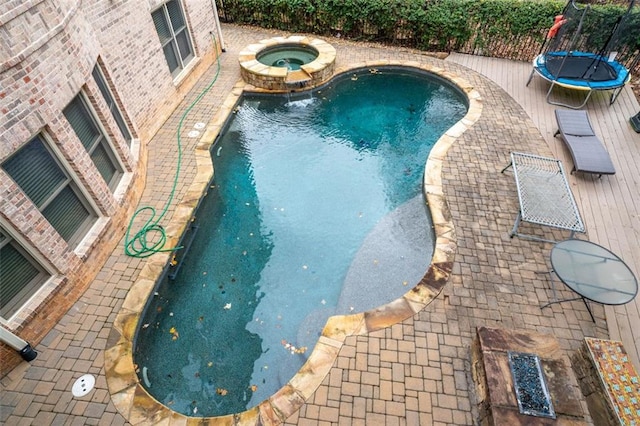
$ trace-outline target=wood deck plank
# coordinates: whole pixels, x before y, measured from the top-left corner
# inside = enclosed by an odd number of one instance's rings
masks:
[[[637,166],[640,162],[640,135],[633,130],[628,119],[639,111],[640,106],[628,85],[622,91],[613,105],[609,105],[610,94],[606,92],[594,93],[584,109],[588,111],[595,130],[610,154],[617,174],[596,179],[577,173],[569,176],[569,181],[587,229],[587,236],[589,240],[608,248],[617,254],[629,265],[636,277],[640,276],[640,251],[637,246],[640,239],[640,179]],[[557,127],[553,110],[564,107],[548,104],[545,98],[550,84],[536,75],[526,87],[532,64],[485,57],[458,54],[454,53],[446,59],[467,67],[493,80],[520,104],[539,130],[554,157],[562,160],[568,172],[572,169],[573,163],[568,148],[553,135]],[[610,338],[622,341],[636,367],[640,369],[640,296],[624,306],[605,307]],[[555,99],[573,104],[582,102],[584,94],[556,87],[551,96]]]

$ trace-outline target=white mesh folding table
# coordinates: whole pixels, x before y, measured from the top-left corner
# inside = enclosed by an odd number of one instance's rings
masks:
[[[518,229],[521,221],[558,228],[571,231],[570,238],[577,232],[585,233],[585,229],[574,198],[569,186],[561,161],[553,158],[543,157],[531,154],[511,152],[511,163],[501,171],[503,172],[512,165],[518,194],[520,208],[510,235],[536,240],[551,242],[556,241],[518,233]]]

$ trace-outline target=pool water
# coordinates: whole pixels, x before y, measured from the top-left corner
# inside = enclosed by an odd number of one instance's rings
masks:
[[[134,358],[140,379],[150,394],[173,410],[191,416],[216,416],[241,412],[270,397],[293,377],[311,352],[329,315],[360,312],[390,302],[411,289],[426,272],[434,249],[431,222],[423,201],[421,187],[426,159],[436,139],[466,114],[466,99],[456,88],[436,77],[414,71],[381,68],[341,76],[322,89],[296,97],[245,95],[211,152],[216,175],[196,214],[194,238],[187,253],[177,255],[178,264],[157,284],[139,324],[134,346]]]
[[[303,64],[307,64],[315,60],[318,56],[318,52],[313,47],[298,45],[281,45],[283,46],[268,47],[261,53],[257,56],[257,60],[265,65],[277,67],[285,67],[291,71],[299,70]]]

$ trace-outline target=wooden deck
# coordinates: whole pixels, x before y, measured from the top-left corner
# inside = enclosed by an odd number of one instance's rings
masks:
[[[609,92],[594,93],[585,108],[589,113],[595,132],[605,144],[616,169],[616,174],[600,178],[576,173],[568,178],[587,230],[586,238],[611,250],[622,258],[634,272],[640,278],[640,220],[638,216],[640,209],[640,177],[637,170],[640,160],[640,134],[634,132],[628,119],[639,111],[640,106],[627,85],[613,105],[609,106]],[[547,103],[545,97],[550,84],[537,76],[526,86],[532,67],[526,63],[470,55],[452,54],[446,60],[460,64],[484,75],[495,82],[514,98],[524,109],[539,129],[554,156],[563,161],[566,170],[572,170],[573,164],[569,151],[560,139],[554,138],[556,127],[554,109],[563,108]],[[605,308],[610,339],[622,341],[636,368],[640,368],[640,296],[632,302],[622,306]],[[581,104],[584,93],[556,88],[551,97],[572,104]]]

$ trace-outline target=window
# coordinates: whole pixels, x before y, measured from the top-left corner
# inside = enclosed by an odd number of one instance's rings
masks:
[[[132,138],[131,133],[110,89],[98,65],[96,65],[93,70],[92,75],[104,99],[107,104],[112,115],[124,139],[128,142],[130,142]]]
[[[70,245],[77,244],[95,220],[96,216],[74,182],[50,151],[41,135],[37,135],[1,165],[4,169],[38,208],[42,214],[56,230]]]
[[[171,73],[174,77],[182,71],[187,63],[194,57],[189,34],[179,0],[170,0],[151,14],[163,48],[163,51]]]
[[[42,285],[49,277],[42,267],[29,256],[24,249],[0,227],[0,316],[8,318],[16,312]]]
[[[99,172],[112,190],[116,187],[122,175],[122,170],[112,150],[100,128],[91,113],[81,94],[78,94],[72,101],[62,112],[71,125],[73,129],[90,156]]]

